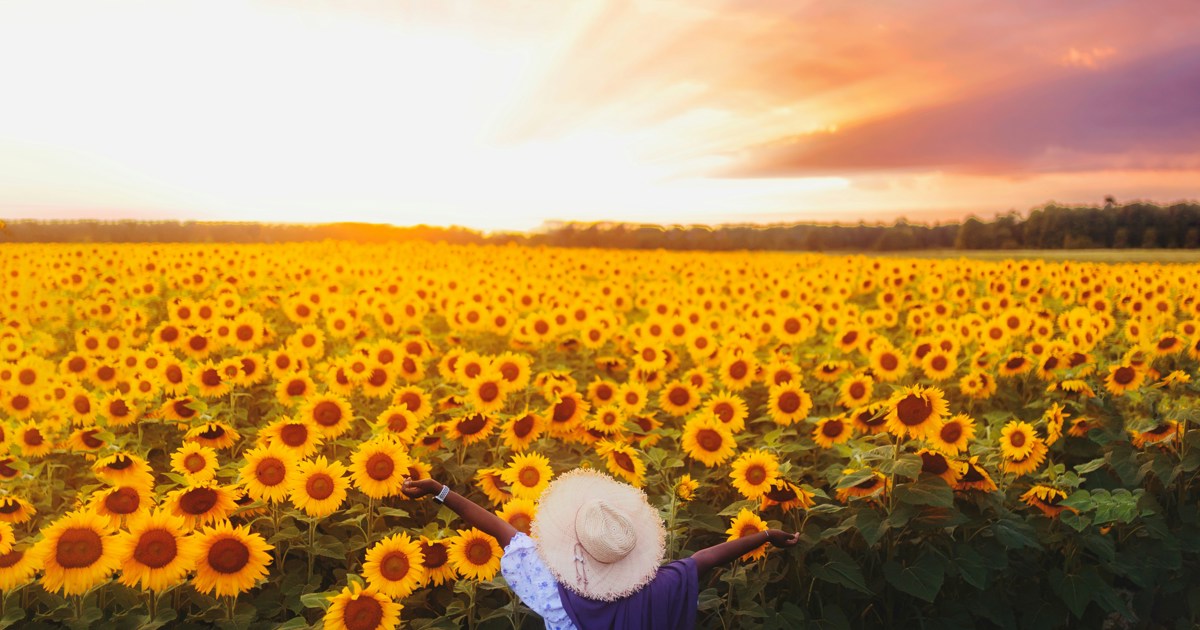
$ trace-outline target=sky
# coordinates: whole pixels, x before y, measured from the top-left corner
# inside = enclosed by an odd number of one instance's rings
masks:
[[[622,221],[691,224],[957,220],[1058,203],[1100,204],[1105,195],[1166,203],[1200,196],[1200,1],[1182,0],[1048,2],[977,0],[639,0],[193,1],[0,0],[0,218],[111,218],[462,225],[487,231],[536,229],[550,221]]]

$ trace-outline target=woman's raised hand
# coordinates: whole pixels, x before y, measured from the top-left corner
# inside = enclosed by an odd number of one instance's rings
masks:
[[[772,529],[767,531],[768,541],[774,546],[784,548],[795,546],[799,541],[799,533],[788,533],[781,530]]]
[[[405,496],[413,499],[417,499],[425,496],[437,494],[442,489],[442,484],[439,482],[430,478],[415,480],[405,477],[401,490]]]

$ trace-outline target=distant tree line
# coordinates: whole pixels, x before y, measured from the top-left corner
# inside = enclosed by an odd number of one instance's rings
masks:
[[[552,223],[535,232],[484,233],[463,227],[398,226],[357,223],[302,224],[228,223],[181,221],[60,221],[22,220],[0,221],[0,242],[230,242],[239,243],[319,241],[328,239],[364,242],[442,241],[453,244],[502,244],[680,250],[895,251],[942,249],[1200,248],[1200,204],[1189,202],[1164,206],[1141,202],[1118,205],[1109,200],[1103,207],[1047,205],[1033,209],[1027,217],[1011,212],[987,221],[972,217],[961,223],[915,224],[902,219],[890,224],[849,224],[810,223],[763,225],[675,226],[619,223]]]

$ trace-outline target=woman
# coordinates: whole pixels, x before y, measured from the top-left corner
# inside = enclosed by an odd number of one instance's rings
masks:
[[[767,543],[780,547],[791,547],[798,543],[798,534],[769,530],[702,549],[690,557],[661,566],[665,553],[665,531],[661,519],[642,491],[591,469],[577,469],[558,478],[543,492],[532,528],[533,538],[519,532],[507,522],[433,479],[405,480],[402,490],[410,499],[431,496],[457,513],[466,523],[494,537],[503,549],[500,569],[510,587],[526,605],[543,617],[548,629],[691,628],[695,626],[700,576]]]

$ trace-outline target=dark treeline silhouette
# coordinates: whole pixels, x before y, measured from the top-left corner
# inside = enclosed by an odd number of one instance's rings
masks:
[[[615,223],[553,223],[534,233],[507,232],[486,234],[468,228],[419,226],[407,227],[358,223],[302,224],[232,223],[152,221],[61,221],[15,220],[0,225],[0,242],[299,242],[331,239],[364,242],[442,241],[454,244],[503,244],[642,249],[695,250],[902,251],[928,249],[1200,248],[1200,203],[1183,202],[1165,206],[1141,202],[1118,205],[1109,199],[1103,207],[1047,205],[1033,209],[1027,217],[1011,212],[986,222],[972,216],[962,223],[923,225],[901,219],[892,224],[821,224],[813,223],[762,225],[680,226]]]

